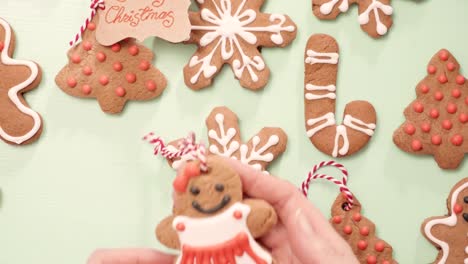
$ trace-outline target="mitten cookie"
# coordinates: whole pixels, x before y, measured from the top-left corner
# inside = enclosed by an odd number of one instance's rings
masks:
[[[365,101],[354,101],[346,105],[345,109],[343,123],[337,126],[335,118],[336,98],[336,87],[339,56],[339,50],[337,42],[330,36],[322,34],[312,35],[308,42],[305,55],[305,87],[304,91],[305,99],[305,113],[307,134],[314,146],[324,153],[336,157],[349,156],[357,152],[367,144],[373,134],[376,127],[376,113],[374,107],[369,103]]]
[[[443,49],[432,58],[427,69],[428,74],[417,86],[416,90],[417,98],[405,109],[404,114],[407,121],[395,131],[393,138],[395,144],[403,151],[418,155],[432,154],[441,169],[454,169],[459,166],[468,150],[468,85],[460,72],[460,66],[451,53]]]
[[[0,138],[7,143],[12,144],[22,145],[30,143],[38,139],[42,131],[42,120],[40,115],[28,106],[23,96],[24,93],[37,87],[41,80],[41,72],[38,65],[35,62],[12,59],[15,46],[15,39],[13,30],[7,22],[0,18],[0,92],[4,93],[0,98],[0,103],[1,107],[0,114]]]
[[[56,78],[57,85],[66,93],[73,96],[84,98],[96,98],[104,112],[111,114],[120,113],[128,100],[149,100],[158,97],[166,87],[167,82],[161,72],[152,66],[152,60],[154,56],[152,51],[133,39],[128,39],[117,43],[109,47],[100,45],[97,41],[95,31],[99,23],[99,16],[95,16],[83,35],[83,41],[74,47],[68,52],[69,64],[62,69]]]
[[[361,215],[361,205],[358,200],[354,197],[354,206],[349,210],[345,210],[346,199],[341,193],[335,201],[332,207],[332,218],[330,222],[336,230],[352,248],[360,263],[365,264],[377,264],[375,263],[388,264],[397,263],[393,258],[393,250],[390,245],[376,236],[376,229],[373,222]]]
[[[230,64],[236,78],[240,80],[241,86],[253,90],[257,90],[264,87],[268,81],[270,72],[260,53],[260,47],[284,47],[290,44],[296,37],[296,26],[288,16],[277,14],[267,14],[259,12],[265,0],[195,0],[200,11],[190,13],[190,18],[192,25],[191,39],[187,43],[197,44],[199,48],[184,69],[185,81],[190,88],[197,90],[210,86],[214,78],[221,70],[224,64]]]
[[[363,30],[371,36],[375,38],[378,38],[386,34],[388,30],[392,25],[393,23],[391,15],[393,14],[393,9],[390,5],[391,0],[313,0],[313,13],[320,19],[331,20],[336,18],[343,12],[347,12],[350,5],[357,4],[359,8],[359,16],[358,20]]]
[[[197,162],[189,162],[175,180],[173,186],[175,191],[174,198],[173,214],[162,221],[156,229],[156,235],[160,242],[168,247],[182,251],[176,263],[184,264],[193,263],[269,264],[274,263],[271,254],[263,248],[255,239],[265,235],[277,222],[277,216],[273,208],[263,200],[243,199],[242,185],[239,175],[219,157],[208,156],[208,172],[201,172]]]
[[[460,263],[468,263],[468,242],[467,238],[468,230],[468,178],[465,178],[455,185],[451,192],[447,201],[447,207],[449,212],[448,216],[442,217],[433,217],[425,220],[421,228],[423,235],[440,251],[436,259],[433,263],[443,264]]]

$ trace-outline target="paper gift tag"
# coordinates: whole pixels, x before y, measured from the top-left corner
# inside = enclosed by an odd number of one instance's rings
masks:
[[[151,36],[158,37],[174,43],[181,42],[189,39],[191,28],[188,12],[190,4],[190,0],[105,0],[105,9],[99,12],[99,24],[97,28],[96,37],[99,43],[106,46],[110,46],[126,38],[135,38],[142,41]]]

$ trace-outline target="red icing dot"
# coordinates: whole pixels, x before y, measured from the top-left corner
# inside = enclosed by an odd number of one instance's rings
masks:
[[[4,42],[0,41],[0,52],[3,51],[4,47]]]
[[[87,85],[83,85],[81,91],[82,89],[82,91],[85,95],[89,95],[91,92],[92,91],[91,86],[86,84]]]
[[[185,230],[185,225],[183,223],[179,223],[176,225],[176,229],[181,232]]]
[[[106,59],[106,55],[102,52],[98,52],[96,55],[97,60],[100,62],[104,62]]]
[[[447,130],[450,130],[452,127],[453,126],[451,121],[449,120],[443,120],[442,123],[442,127]]]
[[[122,71],[123,67],[121,63],[119,62],[115,62],[113,65],[113,69],[118,72]]]
[[[73,54],[71,58],[71,61],[76,64],[79,64],[81,61],[81,57],[77,54]]]
[[[455,65],[453,62],[449,62],[448,64],[447,62],[447,69],[450,71],[454,71],[456,66]]]
[[[439,52],[439,58],[444,61],[447,61],[449,57],[448,51],[447,50],[443,50]]]
[[[138,55],[139,51],[139,49],[137,45],[133,45],[129,47],[128,50],[131,55],[134,56]]]
[[[461,92],[460,90],[456,88],[457,89],[453,89],[451,93],[452,95],[453,96],[451,97],[458,98],[461,96]]]
[[[430,132],[431,128],[431,124],[429,123],[423,123],[421,126],[421,130],[426,133]]]
[[[456,203],[458,204],[455,204],[453,210],[455,214],[459,214],[463,212],[463,208],[460,204]]]
[[[429,92],[429,90],[430,90],[428,86],[424,84],[423,83],[420,87],[421,92],[425,94]]]
[[[242,213],[243,212],[239,211],[236,210],[233,215],[235,217],[233,218],[240,219],[242,218]]]
[[[131,83],[135,83],[136,81],[136,75],[133,73],[128,73],[127,72],[126,77],[127,82]]]
[[[444,74],[443,74],[438,77],[438,81],[442,84],[444,84],[448,82],[447,76]]]
[[[430,112],[430,116],[435,119],[439,117],[439,111],[436,109],[432,109]]]
[[[449,103],[447,106],[447,112],[451,114],[453,114],[457,112],[457,106],[453,103]]]
[[[434,66],[432,65],[429,65],[427,70],[429,74],[435,74],[437,70],[438,69]]]
[[[422,148],[422,143],[418,140],[413,140],[411,144],[412,149],[415,151],[420,151]]]
[[[348,235],[352,234],[352,227],[348,225],[347,225],[343,228],[343,232]]]
[[[407,133],[409,135],[413,135],[415,133],[416,129],[412,124],[407,124],[404,128],[405,133]]]
[[[461,75],[458,75],[456,78],[456,83],[460,85],[463,85],[465,82],[465,77]]]
[[[417,102],[413,104],[413,108],[415,112],[420,113],[422,113],[424,111],[424,107],[422,103],[418,102]]]
[[[439,135],[433,135],[431,138],[431,143],[435,145],[440,145],[442,142],[442,137]]]
[[[87,41],[83,43],[83,49],[87,51],[90,51],[92,48],[92,43],[88,41]]]
[[[359,241],[358,241],[357,245],[360,250],[365,250],[367,248],[368,244],[366,241],[362,240],[361,240]]]
[[[375,245],[375,250],[378,252],[383,252],[385,248],[385,243],[382,241],[378,241]]]
[[[150,91],[155,91],[157,89],[157,85],[155,81],[151,80],[150,80],[148,81],[147,81],[145,85],[146,85],[146,88]]]
[[[150,66],[150,63],[148,61],[144,60],[142,60],[139,65],[139,69],[143,71],[145,71],[149,70]]]
[[[468,105],[468,95],[465,99],[465,104]]]
[[[438,101],[441,101],[444,97],[443,93],[439,91],[435,93],[434,94],[434,99]]]
[[[111,46],[111,50],[115,52],[119,52],[121,49],[121,45],[118,43],[115,44]]]
[[[367,263],[370,264],[376,264],[377,262],[377,258],[375,256],[371,255],[367,257]]]
[[[115,90],[116,95],[120,97],[122,97],[126,95],[126,91],[125,89],[121,87],[117,87]]]
[[[91,67],[89,66],[84,66],[82,70],[83,74],[88,76],[92,74],[93,72]]]
[[[356,213],[353,215],[353,219],[356,223],[357,222],[361,221],[362,217],[360,213]]]
[[[100,77],[99,82],[103,85],[105,86],[106,85],[109,83],[109,78],[106,76],[104,75]]]
[[[461,113],[459,116],[459,121],[464,124],[465,123],[468,121],[468,115],[464,113]]]
[[[72,88],[76,87],[77,83],[76,79],[73,77],[69,77],[67,80],[67,85],[71,88]]]
[[[369,232],[369,228],[366,226],[362,227],[360,229],[360,234],[363,236],[368,236],[370,231]]]
[[[342,220],[341,216],[334,216],[332,220],[334,224],[339,224],[343,221]]]
[[[389,261],[385,260],[381,263],[384,264],[391,264]]]
[[[464,140],[462,135],[457,134],[455,135],[451,138],[451,143],[456,146],[460,146],[462,145]]]
[[[97,28],[96,27],[95,23],[92,23],[92,22],[88,24],[87,28],[92,31],[93,31]]]

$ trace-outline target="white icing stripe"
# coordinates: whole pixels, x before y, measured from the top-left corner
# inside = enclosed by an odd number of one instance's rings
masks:
[[[340,125],[336,127],[336,134],[334,144],[334,148],[332,154],[332,156],[336,158],[338,156],[338,152],[342,156],[347,154],[349,150],[349,141],[347,133],[347,129],[344,125]],[[343,146],[339,149],[338,150],[339,144],[339,139],[340,137],[343,138]]]
[[[387,33],[388,29],[380,20],[379,9],[385,14],[387,15],[391,15],[393,13],[393,9],[390,5],[386,5],[376,0],[371,0],[373,1],[364,12],[359,15],[358,20],[361,25],[364,25],[369,23],[370,17],[370,12],[373,12],[375,17],[376,23],[376,30],[379,35],[384,35]]]
[[[308,91],[330,91],[333,93],[330,93],[318,95],[311,93],[307,93],[305,94],[305,98],[308,100],[315,100],[328,98],[331,99],[336,99],[336,95],[335,90],[336,92],[336,88],[334,85],[322,86],[318,86],[310,84],[308,84],[307,83],[306,88]]]
[[[307,135],[309,138],[314,136],[316,133],[325,128],[331,126],[335,125],[336,123],[334,114],[330,112],[320,117],[307,120],[307,125],[309,126],[313,126],[323,121],[325,121],[325,122],[307,131]]]
[[[6,65],[17,66],[19,65],[29,67],[31,74],[27,80],[9,89],[8,94],[9,98],[18,109],[23,113],[29,116],[33,119],[34,123],[33,127],[29,132],[24,135],[20,136],[12,136],[8,134],[0,126],[0,136],[6,140],[18,144],[20,144],[32,138],[39,130],[41,126],[41,119],[38,113],[27,107],[23,104],[19,98],[18,94],[24,89],[31,85],[37,78],[39,73],[39,69],[35,63],[28,61],[19,60],[15,60],[9,57],[8,52],[10,48],[12,35],[12,30],[8,23],[4,20],[0,18],[0,25],[4,28],[5,32],[5,41],[3,50],[1,54],[1,62]]]
[[[244,164],[252,166],[255,170],[261,171],[262,167],[258,162],[270,162],[273,161],[274,157],[273,153],[265,153],[268,149],[278,144],[280,140],[277,135],[273,135],[269,137],[269,138],[267,143],[259,149],[257,151],[257,148],[260,142],[260,137],[256,136],[252,139],[252,149],[249,154],[248,146],[244,144],[240,147],[240,161]],[[257,162],[252,164],[250,162]]]
[[[346,115],[343,122],[343,125],[347,126],[352,129],[356,130],[368,135],[368,136],[372,136],[376,127],[376,125],[372,123],[366,123],[361,120],[358,119],[353,117],[350,115]],[[359,127],[362,126],[363,126],[367,128],[365,128]],[[356,125],[354,123],[358,124]],[[357,125],[361,125],[359,126],[357,126]]]
[[[334,7],[340,0],[332,0],[320,6],[320,12],[324,15],[329,15],[332,11]],[[348,0],[342,0],[342,2],[339,6],[339,10],[342,12],[346,12],[349,8],[349,4]]]
[[[307,50],[307,56],[308,56],[305,61],[306,63],[311,64],[317,64],[321,63],[328,64],[336,64],[338,63],[339,55],[338,53],[321,53],[311,50]]]
[[[208,133],[209,138],[215,140],[224,150],[219,150],[218,146],[213,144],[209,146],[209,151],[214,154],[226,157],[230,157],[239,149],[240,145],[239,141],[233,140],[238,132],[235,128],[228,128],[226,131],[224,125],[225,116],[221,113],[215,114],[215,120],[218,126],[220,133],[218,137],[216,130],[211,129]]]
[[[440,224],[452,227],[456,225],[457,221],[457,216],[453,210],[456,203],[457,197],[459,196],[460,192],[467,188],[468,188],[468,181],[455,190],[452,195],[452,198],[450,203],[451,207],[451,213],[449,217],[440,219],[435,219],[428,222],[427,223],[424,228],[424,231],[426,235],[432,242],[436,244],[441,248],[442,252],[442,256],[437,264],[445,264],[448,258],[450,248],[448,244],[445,242],[436,238],[431,232],[432,228],[436,225]]]
[[[329,91],[334,92],[336,91],[336,87],[335,85],[319,86],[311,84],[307,84],[306,87],[307,90],[310,91]]]

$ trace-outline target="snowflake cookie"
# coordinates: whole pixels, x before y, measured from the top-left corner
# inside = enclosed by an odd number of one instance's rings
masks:
[[[197,90],[210,86],[214,78],[221,70],[224,64],[230,64],[235,75],[243,87],[253,90],[261,89],[267,84],[270,72],[260,53],[260,47],[284,47],[290,44],[296,37],[296,26],[288,16],[279,14],[269,14],[261,13],[260,9],[265,0],[197,0],[200,12],[190,12],[190,18],[192,25],[191,39],[187,43],[197,44],[199,48],[184,69],[185,81],[190,88]]]
[[[364,31],[374,38],[378,38],[386,34],[393,23],[391,15],[393,14],[393,9],[390,5],[391,0],[313,0],[313,13],[320,19],[331,20],[336,18],[341,13],[347,12],[351,4],[357,4],[359,7],[359,14],[358,21]]]

